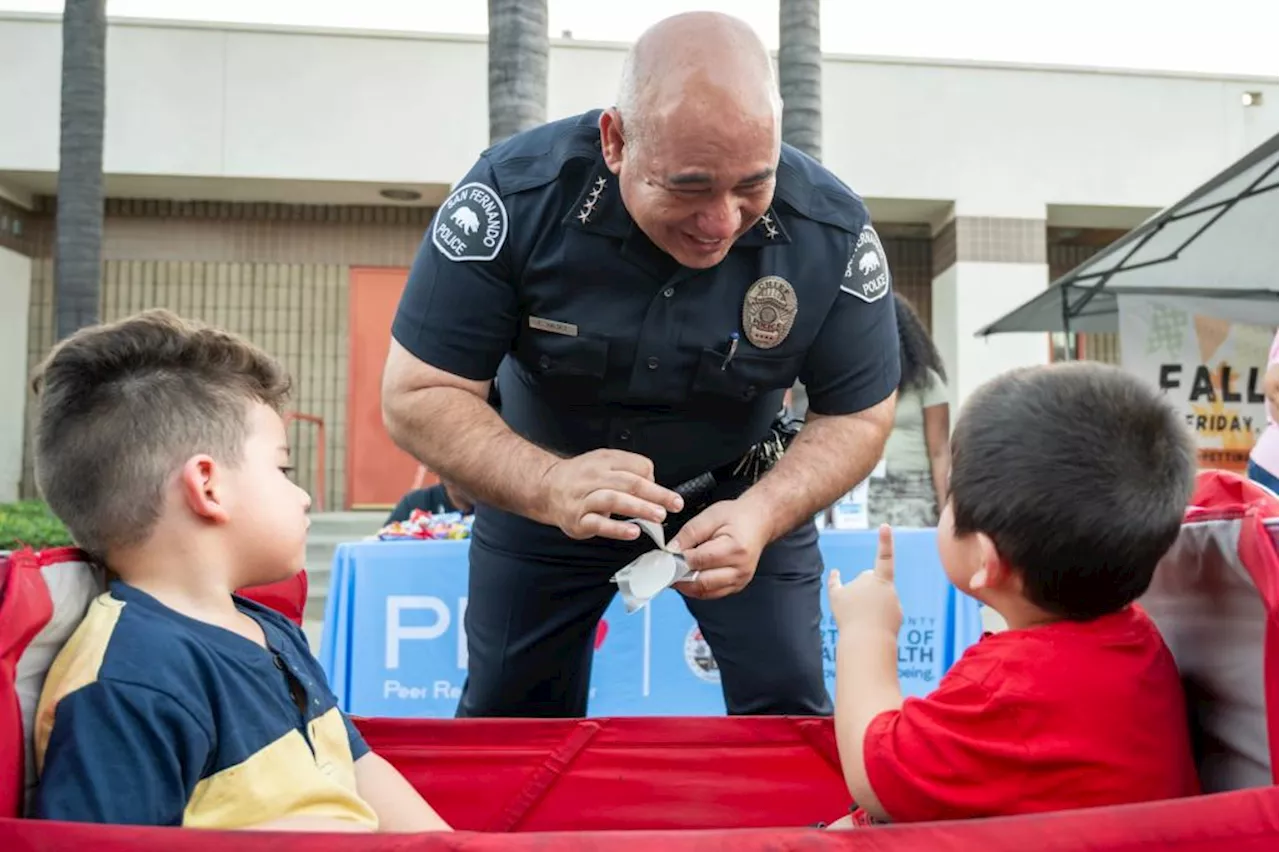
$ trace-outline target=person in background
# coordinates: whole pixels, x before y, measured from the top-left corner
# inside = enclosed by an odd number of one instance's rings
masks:
[[[937,525],[940,507],[945,504],[950,463],[948,439],[950,424],[945,367],[928,331],[909,301],[896,291],[894,295],[900,353],[901,371],[895,420],[883,454],[883,467],[873,473],[868,485],[868,519],[872,528],[886,523],[896,527],[931,527]]]
[[[435,514],[444,514],[457,512],[468,514],[473,510],[473,506],[463,494],[451,494],[448,486],[441,482],[427,487],[414,489],[405,494],[393,509],[384,524],[408,521],[415,509]]]
[[[1277,362],[1280,349],[1280,331],[1273,340],[1263,384],[1267,414],[1267,427],[1259,437],[1250,456],[1247,472],[1250,479],[1265,486],[1274,492],[1280,491],[1278,476],[1280,472],[1280,431],[1277,427],[1277,421],[1280,417],[1280,402],[1277,397],[1280,386],[1280,367]]]

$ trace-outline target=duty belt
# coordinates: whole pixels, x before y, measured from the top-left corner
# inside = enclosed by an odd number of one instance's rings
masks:
[[[774,420],[764,438],[753,445],[738,459],[720,467],[706,471],[672,488],[684,499],[685,508],[678,516],[682,521],[701,511],[711,504],[715,490],[718,485],[735,482],[753,484],[776,464],[803,426],[803,420],[791,417],[784,408]]]

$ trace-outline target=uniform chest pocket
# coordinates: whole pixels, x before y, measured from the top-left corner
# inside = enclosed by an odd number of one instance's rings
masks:
[[[570,336],[544,332],[533,331],[523,335],[517,349],[521,362],[533,373],[553,377],[562,376],[601,377],[605,375],[608,362],[609,342],[607,338],[583,336]]]
[[[771,357],[747,355],[737,355],[726,363],[725,352],[705,347],[701,354],[693,384],[693,392],[714,394],[742,401],[752,401],[760,394],[791,387],[798,374],[800,357]]]

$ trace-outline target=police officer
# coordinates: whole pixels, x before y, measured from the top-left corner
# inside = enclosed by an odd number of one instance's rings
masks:
[[[725,15],[692,12],[661,21],[640,38],[626,61],[617,106],[533,128],[487,150],[441,206],[416,259],[394,322],[383,392],[384,418],[399,445],[477,499],[465,619],[470,668],[458,709],[459,716],[585,716],[594,628],[616,591],[611,575],[651,546],[628,517],[667,522],[695,575],[678,587],[717,660],[730,713],[828,714],[832,704],[824,685],[819,600],[822,568],[812,516],[870,473],[891,426],[900,366],[887,260],[861,200],[821,165],[780,142],[780,106],[769,54],[748,26]],[[738,460],[768,433],[788,388],[799,377],[810,392],[808,423],[779,462],[757,482],[736,474]],[[709,471],[716,472],[714,502],[696,514],[672,487]],[[495,374],[503,390],[500,414],[485,403]]]

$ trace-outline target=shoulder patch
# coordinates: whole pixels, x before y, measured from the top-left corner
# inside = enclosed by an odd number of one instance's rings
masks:
[[[441,206],[432,227],[432,243],[450,261],[490,261],[497,257],[505,241],[508,230],[508,213],[498,193],[484,183],[473,182],[457,187]]]
[[[870,304],[882,298],[890,291],[891,277],[886,256],[879,237],[872,226],[869,224],[864,226],[858,236],[848,261],[840,289]]]

